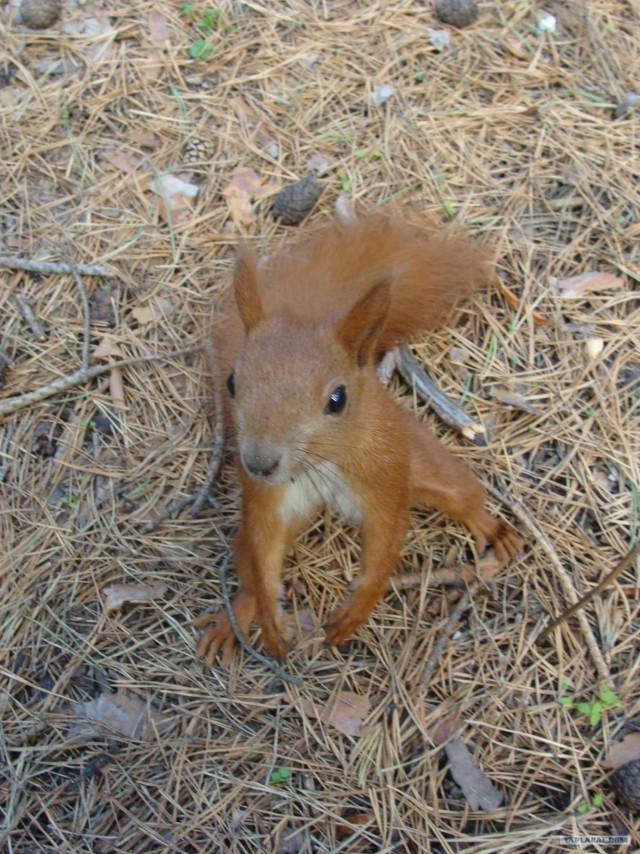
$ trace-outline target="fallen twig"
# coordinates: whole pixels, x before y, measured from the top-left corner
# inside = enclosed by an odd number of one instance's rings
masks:
[[[76,269],[72,267],[72,274],[75,280],[80,296],[82,306],[83,326],[82,368],[88,369],[91,363],[90,356],[90,311],[88,299],[84,285]]]
[[[219,571],[221,591],[225,608],[230,624],[238,642],[242,648],[246,653],[266,666],[280,678],[284,681],[298,686],[303,684],[303,680],[300,678],[287,673],[272,659],[258,652],[245,638],[238,625],[233,612],[226,581],[226,571],[229,561],[229,555],[227,555],[220,567]]]
[[[192,505],[191,514],[194,518],[200,513],[205,503],[210,500],[210,490],[220,468],[224,446],[224,428],[222,408],[220,397],[220,391],[216,382],[214,389],[214,426],[213,445],[206,475],[198,491],[180,499],[171,501],[159,515],[145,524],[141,530],[142,535],[150,533],[165,520],[178,514],[187,507]]]
[[[208,499],[211,487],[218,473],[222,458],[224,446],[224,420],[219,382],[213,382],[214,426],[213,447],[206,476],[197,494],[191,510],[191,516],[197,516]]]
[[[70,374],[55,380],[35,390],[0,401],[0,418],[11,414],[25,407],[43,400],[55,394],[66,391],[89,380],[110,372],[115,368],[121,368],[145,362],[161,361],[178,357],[194,351],[195,347],[193,346],[160,354],[152,354],[129,358],[88,368],[81,368]]]
[[[475,581],[488,585],[503,567],[503,563],[497,559],[492,549],[475,564],[461,564],[444,566],[431,571],[428,576],[421,572],[404,574],[392,579],[393,586],[399,590],[409,589],[420,585],[426,576],[429,585],[440,587],[452,587],[461,588]]]
[[[520,308],[522,301],[512,290],[499,279],[497,280],[499,289],[504,297],[511,307],[518,309]],[[535,310],[531,310],[531,315],[534,325],[548,325],[550,320]]]
[[[21,270],[29,272],[33,272],[45,275],[78,273],[79,275],[98,276],[103,276],[107,277],[115,274],[109,268],[99,265],[77,264],[72,264],[60,262],[50,262],[36,261],[28,259],[8,256],[0,256],[0,268]]]
[[[428,403],[442,421],[458,430],[467,438],[475,444],[480,445],[486,444],[486,437],[485,428],[468,415],[462,408],[455,403],[440,389],[432,381],[407,347],[403,345],[398,350],[397,366],[400,373],[407,383],[415,389],[416,393]]]
[[[3,482],[9,467],[10,460],[8,454],[8,450],[14,429],[14,424],[8,424],[5,429],[3,439],[0,448],[0,483]]]
[[[23,298],[16,295],[14,298],[20,309],[26,322],[34,336],[38,341],[43,341],[46,337],[30,306]]]
[[[456,604],[431,651],[423,670],[420,679],[421,684],[426,684],[433,673],[441,656],[445,646],[466,610],[470,607],[473,597],[480,587],[480,582],[473,582],[463,594]]]
[[[631,566],[640,553],[640,542],[633,547],[614,569],[610,572],[592,589],[584,595],[572,606],[557,617],[544,629],[540,635],[541,640],[546,638],[553,630],[580,611],[587,603],[615,581],[615,579]]]
[[[498,500],[515,515],[529,531],[546,552],[556,571],[566,597],[574,604],[578,605],[578,597],[569,574],[565,569],[553,545],[547,536],[536,524],[532,518],[520,504],[509,500],[497,489],[489,484],[485,484],[485,488]],[[595,665],[601,679],[608,683],[611,677],[607,666],[584,613],[580,610],[577,614],[581,629]]]

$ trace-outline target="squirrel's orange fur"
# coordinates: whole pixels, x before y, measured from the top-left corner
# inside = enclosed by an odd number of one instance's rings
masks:
[[[390,395],[376,376],[375,363],[383,351],[442,321],[453,305],[489,276],[486,252],[463,236],[425,231],[394,217],[374,215],[345,224],[333,222],[299,245],[261,265],[247,246],[240,249],[234,279],[234,300],[227,298],[214,328],[215,382],[222,383],[232,373],[230,419],[236,442],[236,462],[242,488],[242,522],[233,545],[239,587],[232,606],[239,628],[246,635],[255,618],[261,627],[263,644],[278,657],[286,650],[278,601],[282,563],[294,536],[326,502],[360,526],[362,538],[361,571],[345,604],[333,614],[326,628],[329,643],[340,644],[365,620],[383,594],[399,558],[408,528],[410,507],[435,507],[469,526],[481,549],[489,540],[502,561],[511,558],[520,544],[516,531],[484,510],[484,490],[470,470],[439,443],[434,435]],[[236,641],[226,614],[202,616],[197,624],[208,627],[197,648],[210,662],[221,647],[227,657]]]

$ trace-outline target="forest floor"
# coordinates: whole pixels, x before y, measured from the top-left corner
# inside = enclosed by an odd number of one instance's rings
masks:
[[[479,20],[462,30],[443,25],[430,2],[327,0],[168,3],[65,0],[60,19],[42,31],[20,24],[16,1],[0,7],[0,255],[10,257],[0,276],[0,613],[2,850],[10,852],[453,852],[612,851],[615,835],[640,848],[640,819],[615,794],[607,761],[623,725],[640,713],[640,604],[637,560],[575,615],[544,636],[545,627],[615,568],[637,541],[640,522],[640,254],[639,113],[629,96],[640,78],[640,10],[620,0],[479,3]],[[285,569],[286,605],[295,642],[283,668],[302,684],[285,683],[262,663],[239,651],[229,666],[203,667],[195,656],[197,616],[223,606],[219,571],[238,523],[240,492],[228,453],[202,506],[169,507],[201,489],[214,452],[216,428],[200,345],[219,293],[229,286],[237,237],[245,235],[265,253],[333,216],[336,201],[366,212],[388,203],[465,227],[496,253],[496,282],[460,311],[450,328],[416,341],[412,351],[442,389],[484,427],[488,442],[480,447],[441,423],[397,376],[391,387],[488,486],[491,511],[518,526],[527,539],[522,555],[473,595],[439,654],[436,647],[455,605],[452,591],[434,583],[437,569],[473,560],[469,532],[436,513],[416,513],[391,590],[344,651],[326,647],[321,626],[358,569],[358,533],[327,515],[300,536]],[[324,182],[324,192],[302,228],[276,224],[269,208],[277,191],[310,173]],[[14,259],[104,266],[94,275],[15,270]],[[462,744],[478,775],[479,804],[468,791]],[[105,372],[50,386],[84,366]],[[457,727],[453,750],[442,748],[442,732]],[[539,24],[544,14],[555,14],[555,28]],[[117,371],[110,362],[142,357]]]

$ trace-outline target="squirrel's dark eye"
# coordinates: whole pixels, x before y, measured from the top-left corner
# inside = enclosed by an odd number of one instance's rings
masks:
[[[340,414],[346,405],[347,398],[346,389],[344,385],[341,385],[332,391],[325,409],[325,414]]]
[[[229,374],[226,382],[226,386],[228,391],[231,398],[235,398],[235,383],[234,374],[233,372]]]

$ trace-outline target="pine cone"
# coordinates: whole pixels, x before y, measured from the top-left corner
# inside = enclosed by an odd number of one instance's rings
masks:
[[[35,29],[44,29],[49,27],[59,18],[61,11],[61,4],[60,0],[22,0],[20,7],[21,18],[24,24],[29,27]]]

